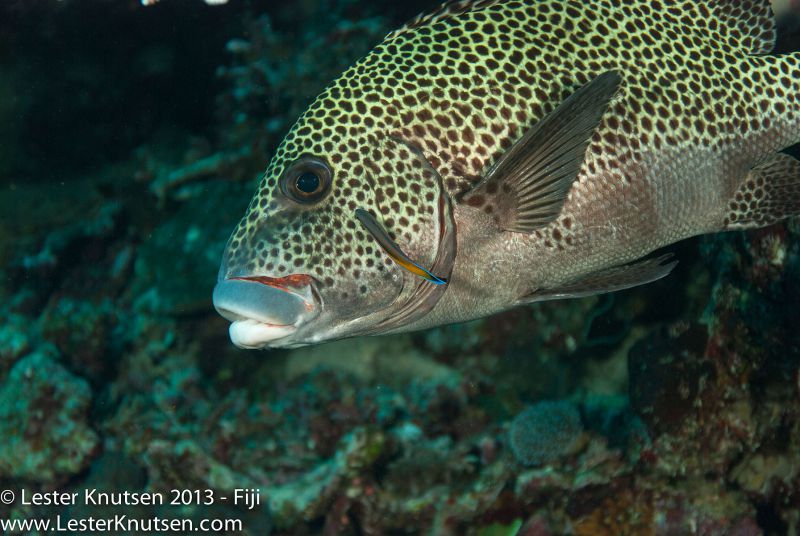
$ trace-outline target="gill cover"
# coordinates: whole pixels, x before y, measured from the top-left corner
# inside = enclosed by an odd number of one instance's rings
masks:
[[[455,263],[457,252],[457,242],[456,229],[451,200],[445,189],[440,175],[420,152],[413,151],[416,157],[422,160],[424,168],[435,177],[438,187],[438,193],[436,205],[436,216],[438,220],[438,235],[435,255],[430,272],[409,259],[391,239],[382,227],[364,210],[357,211],[357,215],[367,228],[393,260],[397,261],[394,257],[415,269],[409,269],[398,262],[404,269],[403,289],[395,301],[388,307],[353,322],[350,327],[353,335],[370,335],[400,331],[425,317],[434,308],[446,291]],[[367,217],[362,220],[365,213]]]
[[[372,214],[363,209],[359,208],[354,212],[357,218],[367,230],[375,239],[381,247],[393,261],[406,270],[434,284],[439,285],[446,284],[448,280],[435,275],[410,259],[392,239],[388,233]]]

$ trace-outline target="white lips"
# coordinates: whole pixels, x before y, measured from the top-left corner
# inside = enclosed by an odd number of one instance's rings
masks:
[[[250,319],[232,321],[229,329],[229,333],[232,343],[241,349],[258,349],[263,348],[270,342],[285,337],[295,331],[295,327],[291,325],[277,325],[267,324]]]

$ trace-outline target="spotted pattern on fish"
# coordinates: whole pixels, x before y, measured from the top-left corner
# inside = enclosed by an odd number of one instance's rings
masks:
[[[800,176],[800,161],[784,154],[777,154],[752,170],[745,179],[729,204],[729,209],[724,219],[723,224],[725,229],[743,229],[763,227],[800,212],[800,183],[788,179]]]
[[[639,1],[532,0],[524,1],[481,0],[450,3],[392,33],[377,47],[333,82],[299,119],[275,153],[257,193],[229,245],[228,270],[281,277],[296,272],[309,273],[344,299],[367,293],[393,266],[352,216],[358,206],[380,214],[391,237],[424,266],[432,260],[437,229],[434,212],[437,178],[414,153],[419,152],[438,172],[448,193],[456,200],[477,183],[488,166],[524,132],[578,88],[607,70],[617,70],[622,78],[621,89],[595,133],[565,211],[557,221],[532,235],[543,247],[568,251],[591,220],[618,216],[604,208],[615,195],[636,209],[631,211],[643,238],[603,261],[608,265],[629,260],[636,252],[688,235],[697,226],[696,215],[673,212],[663,217],[687,217],[683,228],[675,227],[669,236],[658,236],[658,221],[651,216],[665,195],[641,179],[656,172],[670,174],[670,167],[655,169],[652,155],[680,155],[698,148],[722,152],[746,135],[756,141],[744,150],[743,161],[793,143],[800,110],[800,62],[765,55],[774,45],[775,29],[767,0]],[[326,157],[333,171],[333,192],[316,207],[287,209],[280,198],[278,178],[293,161],[306,154]],[[489,199],[472,198],[475,208],[490,214],[495,208]],[[580,219],[574,215],[590,204],[602,207]]]

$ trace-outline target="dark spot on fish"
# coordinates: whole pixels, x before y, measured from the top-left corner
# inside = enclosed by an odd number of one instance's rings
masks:
[[[476,207],[482,207],[485,202],[485,198],[481,195],[473,195],[468,197],[466,201],[469,206]]]

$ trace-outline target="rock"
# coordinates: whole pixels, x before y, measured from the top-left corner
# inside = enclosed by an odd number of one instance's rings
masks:
[[[707,339],[706,327],[699,325],[688,327],[682,326],[671,330],[655,333],[636,344],[629,353],[629,393],[631,405],[652,432],[657,434],[675,431],[683,426],[688,415],[694,412],[694,406],[702,385],[713,383],[714,367],[703,358]]]
[[[0,457],[0,476],[39,482],[49,482],[76,474],[84,469],[90,463],[99,439],[87,422],[91,396],[90,388],[86,381],[71,374],[51,358],[53,351],[47,351],[46,347],[16,362],[0,389]]]

